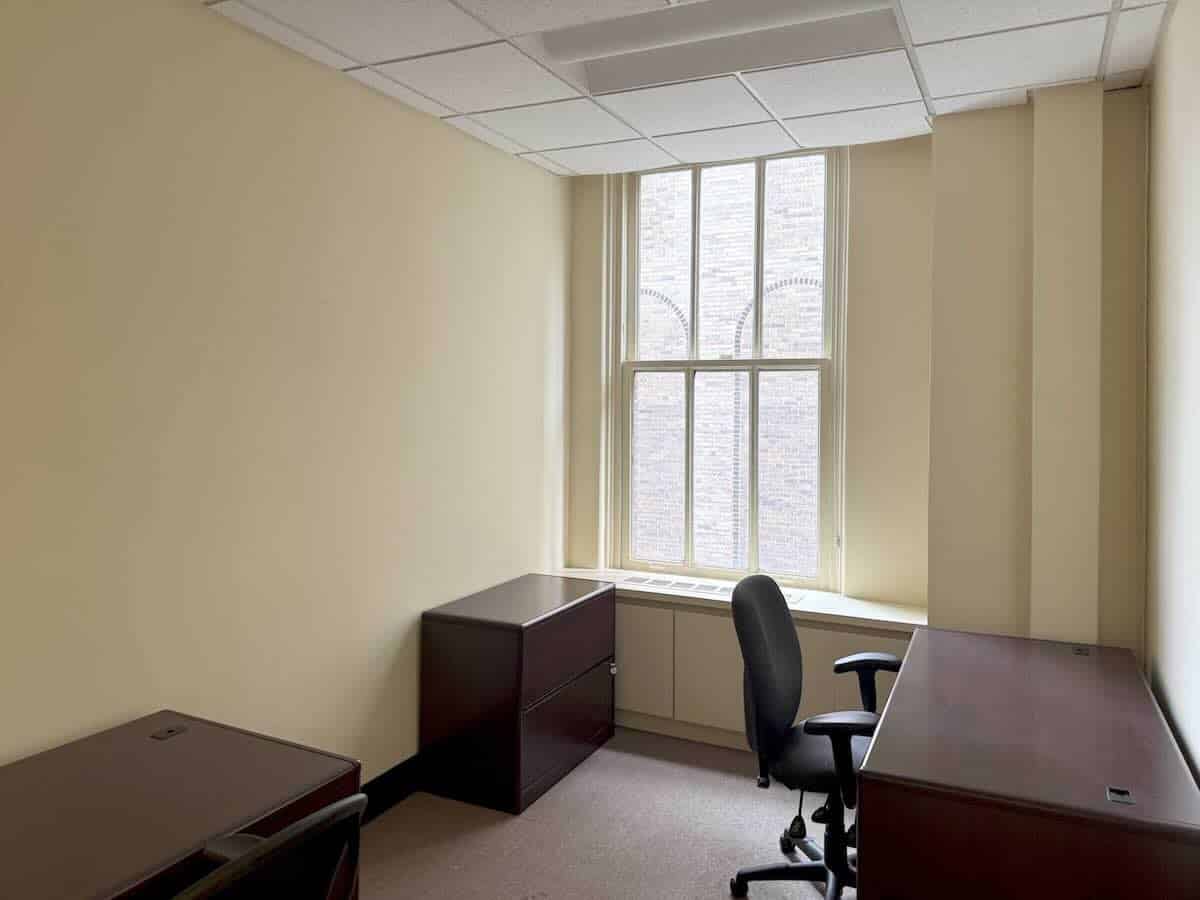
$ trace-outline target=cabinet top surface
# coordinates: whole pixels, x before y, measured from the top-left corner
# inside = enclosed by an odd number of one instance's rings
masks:
[[[4,816],[0,824],[0,897],[43,898],[108,897],[198,851],[207,840],[248,825],[310,791],[357,768],[353,760],[166,710],[0,767],[0,795]],[[167,729],[182,729],[161,740]]]
[[[1200,793],[1132,655],[1128,650],[928,629],[917,629],[861,773],[864,780],[878,779],[928,785],[953,792],[980,795],[1090,816],[1119,819],[1135,825],[1200,829]],[[1117,804],[1108,799],[1108,786],[1132,791],[1133,805]]]
[[[430,619],[477,622],[495,626],[518,629],[528,627],[560,611],[613,588],[611,583],[599,581],[532,574],[528,574],[426,611],[424,617]]]

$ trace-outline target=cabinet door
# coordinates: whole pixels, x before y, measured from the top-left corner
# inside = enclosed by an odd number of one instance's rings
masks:
[[[859,652],[879,651],[892,653],[902,658],[907,648],[907,640],[903,638],[880,637],[870,634],[808,626],[798,626],[797,630],[804,656],[804,690],[798,718],[804,718],[825,712],[862,709],[857,676],[851,673],[834,675],[833,666],[837,659]],[[877,676],[879,710],[882,710],[895,679],[895,674],[883,672]]]
[[[672,718],[674,705],[672,672],[673,662],[673,610],[618,602],[616,609],[616,707],[623,710],[666,718]]]
[[[675,718],[682,721],[742,733],[745,726],[743,702],[743,663],[731,615],[675,611]]]

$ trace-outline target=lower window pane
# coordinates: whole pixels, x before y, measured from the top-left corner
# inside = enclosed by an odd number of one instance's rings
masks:
[[[816,577],[819,572],[819,552],[820,420],[819,411],[820,381],[818,371],[762,372],[759,377],[758,420],[758,519],[759,567],[766,572],[802,577]]]
[[[749,525],[749,377],[747,372],[698,372],[694,384],[693,516],[693,549],[696,566],[733,569],[746,569]]]
[[[680,372],[637,372],[633,381],[631,461],[631,511],[630,520],[631,556],[640,560],[680,564],[684,561],[686,411],[684,374]]]

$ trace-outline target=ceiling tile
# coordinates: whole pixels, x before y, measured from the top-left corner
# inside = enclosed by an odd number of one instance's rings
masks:
[[[944,115],[961,112],[1019,105],[1025,104],[1028,100],[1028,90],[1018,89],[985,92],[945,98],[933,99],[932,104],[937,115]]]
[[[459,0],[461,6],[474,14],[500,32],[509,36],[544,31],[624,16],[659,10],[668,4],[661,0],[563,0]]]
[[[460,112],[469,112],[545,102],[577,96],[577,91],[554,76],[513,47],[503,42],[387,64],[375,68],[388,76]]]
[[[447,0],[250,0],[253,6],[275,18],[365,63],[377,62],[489,41],[495,38],[494,33]]]
[[[380,92],[419,110],[437,116],[451,115],[454,111],[441,105],[369,68],[362,68],[345,73],[358,81]]]
[[[1122,5],[1125,9],[1161,4],[1165,0],[1124,0]]]
[[[1137,87],[1142,85],[1145,79],[1145,70],[1134,70],[1131,71],[1113,74],[1106,77],[1103,82],[1104,91],[1119,90]]]
[[[1120,73],[1147,67],[1152,60],[1166,5],[1155,5],[1120,13],[1110,51],[1107,72]]]
[[[914,43],[918,44],[955,38],[1109,12],[1111,8],[1111,0],[971,0],[901,0],[901,7],[907,19]]]
[[[235,0],[229,0],[215,5],[211,8],[234,21],[306,56],[328,66],[341,69],[357,65],[356,61],[333,50]]]
[[[915,50],[932,96],[948,96],[1040,84],[1047,84],[1095,77],[1106,30],[1106,17],[1099,17],[919,47]]]
[[[598,98],[602,104],[645,133],[660,134],[699,130],[763,121],[771,117],[734,76],[725,77],[606,95]]]
[[[465,116],[458,116],[442,119],[446,123],[467,133],[480,140],[506,152],[515,154],[530,149],[497,133]]]
[[[796,149],[796,144],[782,128],[773,122],[667,136],[657,139],[663,148],[684,162],[703,162],[739,159],[784,152]]]
[[[561,176],[570,176],[576,173],[542,155],[537,153],[521,154],[521,158],[532,163],[545,170],[553,174]]]
[[[842,59],[748,73],[743,76],[749,85],[779,117],[795,117],[907,102],[921,99],[921,94],[905,51],[899,50]]]
[[[805,147],[827,147],[879,142],[926,134],[930,131],[923,101],[893,106],[785,120],[786,124],[798,142]]]
[[[476,121],[535,150],[578,146],[623,140],[638,137],[636,132],[588,99],[582,99],[478,114],[473,117]]]
[[[567,167],[579,174],[600,174],[639,171],[675,165],[677,161],[645,138],[593,146],[587,146],[551,151],[544,154],[551,161]]]

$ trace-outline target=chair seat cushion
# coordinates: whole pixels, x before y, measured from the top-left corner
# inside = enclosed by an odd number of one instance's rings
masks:
[[[785,736],[782,748],[770,768],[773,777],[790,789],[826,793],[837,788],[837,782],[831,742],[828,737],[804,733],[803,720],[789,729]],[[851,743],[855,770],[860,767],[870,744],[870,737],[853,737]]]

